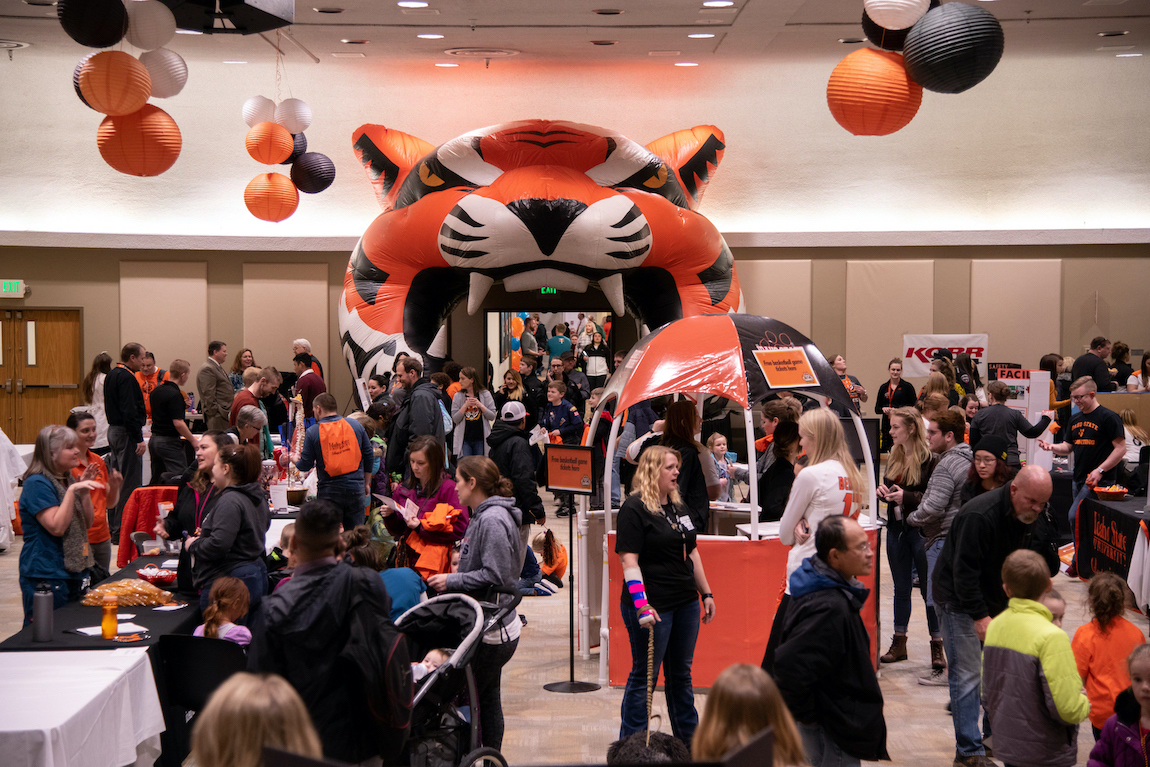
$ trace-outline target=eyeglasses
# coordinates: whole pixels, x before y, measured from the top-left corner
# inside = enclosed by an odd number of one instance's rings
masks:
[[[1070,398],[1072,402],[1080,402],[1088,399],[1096,395],[1092,392],[1088,392],[1088,393],[1080,395],[1074,395],[1072,394]]]

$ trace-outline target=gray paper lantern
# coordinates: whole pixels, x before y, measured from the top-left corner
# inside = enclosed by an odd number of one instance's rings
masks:
[[[985,9],[958,2],[951,2],[929,11],[910,29],[903,47],[906,68],[912,79],[928,90],[941,93],[960,93],[983,81],[994,70],[1001,58],[1004,46],[1003,30],[995,17]]]
[[[105,48],[113,46],[123,38],[128,28],[128,15],[122,0],[59,0],[57,7],[57,15],[63,29],[73,40],[82,45],[95,48]]]
[[[307,140],[303,132],[292,135],[294,143],[292,154],[280,164],[285,165],[293,164],[297,159],[307,151]]]
[[[335,167],[331,160],[324,154],[313,152],[305,152],[291,167],[291,179],[299,191],[310,194],[314,194],[324,191],[333,183],[335,176]]]

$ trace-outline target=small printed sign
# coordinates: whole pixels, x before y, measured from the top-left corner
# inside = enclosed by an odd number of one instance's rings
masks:
[[[551,491],[563,491],[586,495],[592,494],[592,447],[574,445],[550,444],[546,446],[547,480],[547,489]]]
[[[771,389],[788,389],[819,386],[819,380],[811,365],[805,349],[801,347],[788,347],[788,348],[754,349],[753,353]]]

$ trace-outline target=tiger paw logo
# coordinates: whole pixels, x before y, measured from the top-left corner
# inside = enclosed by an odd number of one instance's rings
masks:
[[[710,125],[675,132],[644,146],[614,131],[575,123],[528,119],[469,132],[436,147],[416,137],[378,125],[363,125],[353,133],[353,148],[366,169],[383,211],[368,227],[351,256],[337,313],[345,355],[357,377],[389,370],[398,351],[436,359],[446,355],[445,318],[465,298],[470,315],[478,312],[490,287],[498,280],[508,292],[537,291],[544,287],[582,293],[594,282],[619,316],[629,311],[652,329],[684,316],[742,310],[743,301],[731,252],[712,223],[695,211],[725,149],[722,132]]]

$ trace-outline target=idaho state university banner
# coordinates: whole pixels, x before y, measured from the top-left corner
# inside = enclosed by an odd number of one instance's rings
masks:
[[[930,363],[932,355],[937,349],[949,349],[955,358],[961,353],[967,353],[978,366],[982,379],[987,381],[988,334],[905,334],[903,344],[904,351],[903,368],[903,376],[907,378],[926,377],[930,374]]]

